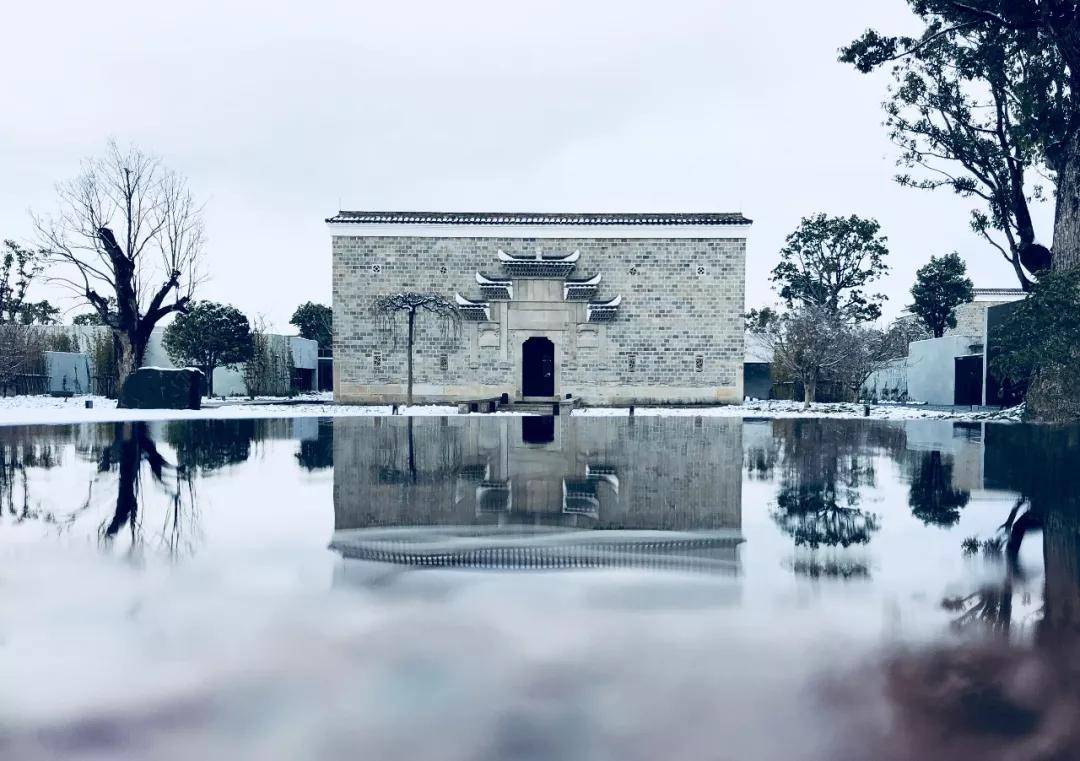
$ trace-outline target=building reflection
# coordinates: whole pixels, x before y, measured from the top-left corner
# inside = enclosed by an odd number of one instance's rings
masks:
[[[474,418],[361,418],[336,420],[334,432],[335,548],[347,557],[432,566],[532,568],[640,565],[737,570],[741,529],[741,421],[713,420],[697,427],[670,420],[585,419],[564,417]]]

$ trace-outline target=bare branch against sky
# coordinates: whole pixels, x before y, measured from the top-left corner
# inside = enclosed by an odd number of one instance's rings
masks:
[[[497,2],[296,3],[226,4],[204,0],[166,5],[115,1],[16,4],[5,10],[0,83],[0,236],[28,242],[33,232],[27,210],[49,208],[55,182],[76,175],[82,158],[100,153],[108,138],[136,143],[188,178],[195,196],[206,200],[207,268],[211,277],[199,296],[234,303],[249,314],[264,313],[281,329],[298,303],[330,300],[329,236],[321,220],[342,206],[348,208],[576,211],[741,211],[755,220],[748,260],[748,306],[771,302],[768,277],[784,238],[803,216],[819,212],[876,216],[891,241],[890,314],[901,307],[915,272],[932,254],[960,250],[977,286],[1009,285],[1011,273],[968,228],[963,201],[904,190],[893,183],[895,151],[881,125],[885,77],[864,77],[836,61],[838,48],[870,26],[917,30],[902,0],[785,4],[677,0],[658,15],[655,3],[635,0],[620,3],[555,0],[543,10]],[[1035,213],[1050,218],[1047,203]]]

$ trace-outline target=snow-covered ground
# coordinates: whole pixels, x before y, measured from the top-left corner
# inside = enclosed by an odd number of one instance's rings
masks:
[[[133,410],[116,408],[116,401],[98,396],[78,396],[67,399],[44,396],[0,397],[0,425],[190,419],[368,416],[390,415],[393,409],[388,405],[361,406],[333,404],[329,393],[287,400],[280,398],[259,398],[254,401],[208,401],[202,410]],[[774,417],[860,418],[864,417],[862,405],[853,403],[817,403],[807,412],[799,402],[777,401],[749,401],[742,404],[710,407],[636,407],[636,416]],[[883,404],[871,406],[869,418],[893,420],[933,419],[978,420],[1020,420],[1021,408],[992,412],[930,409],[924,407]],[[399,408],[399,414],[418,416],[442,416],[458,414],[455,406],[418,405]],[[629,409],[624,407],[574,409],[574,416],[628,416]],[[85,401],[93,401],[92,409],[86,408]]]
[[[712,407],[635,407],[634,416],[747,417],[790,418],[804,417],[827,418],[864,418],[864,406],[859,403],[816,403],[807,411],[801,402],[769,400],[765,401],[747,401],[738,405],[727,405]],[[869,419],[900,420],[933,419],[1019,421],[1022,415],[1022,406],[999,411],[973,411],[965,409],[942,409],[916,405],[878,404],[870,406]],[[625,416],[629,414],[628,408],[622,407],[576,409],[573,415],[594,416]]]
[[[252,402],[242,400],[221,402],[214,400],[206,401],[202,410],[155,410],[117,409],[115,400],[99,396],[77,396],[67,399],[45,396],[17,396],[0,398],[0,425],[27,424],[48,424],[188,419],[256,418],[364,416],[391,415],[392,409],[389,405],[373,406],[339,405],[331,404],[329,395],[312,395],[288,400],[281,398],[258,398]],[[456,407],[444,406],[415,406],[401,408],[399,414],[438,416],[457,414]],[[86,409],[86,401],[93,401],[93,408]]]

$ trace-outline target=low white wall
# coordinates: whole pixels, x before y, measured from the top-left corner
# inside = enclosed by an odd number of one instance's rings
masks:
[[[53,394],[67,393],[74,394],[84,394],[93,392],[90,363],[87,354],[79,352],[44,351],[46,372],[48,376],[47,392]]]
[[[864,382],[860,388],[860,397],[881,400],[902,401],[909,397],[907,373],[907,357],[894,360],[886,367],[871,374]]]
[[[913,342],[910,346],[907,364],[907,380],[908,396],[911,401],[939,405],[952,405],[955,400],[955,358],[979,352],[972,352],[971,347],[982,342],[978,337],[953,335]]]
[[[314,371],[313,391],[318,389],[318,345],[316,341],[296,336],[286,336],[278,334],[272,334],[267,337],[276,348],[281,348],[287,341],[293,358],[293,366],[302,369],[310,369]],[[243,364],[235,368],[218,367],[213,374],[213,386],[215,396],[242,396],[248,394],[243,375]],[[164,327],[158,327],[152,332],[144,360],[144,366],[175,367],[163,345]]]

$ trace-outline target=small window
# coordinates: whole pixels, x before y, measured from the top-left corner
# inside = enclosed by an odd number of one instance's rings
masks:
[[[630,354],[627,358],[627,366],[628,370],[632,372],[636,370],[636,355]]]
[[[382,270],[381,265],[376,263],[371,265],[371,272],[374,274],[379,274]]]
[[[702,276],[706,274],[706,267],[703,265],[698,265],[696,269],[697,273],[697,275]]]
[[[382,367],[382,356],[379,352],[372,353],[372,362],[373,370],[377,372],[381,371]]]
[[[448,354],[441,354],[439,361],[439,366],[441,371],[446,372],[448,369]]]
[[[695,357],[695,370],[698,372],[702,372],[704,367],[704,357],[699,355]]]
[[[638,274],[638,270],[636,266],[632,266],[629,270],[629,275],[634,276]]]

